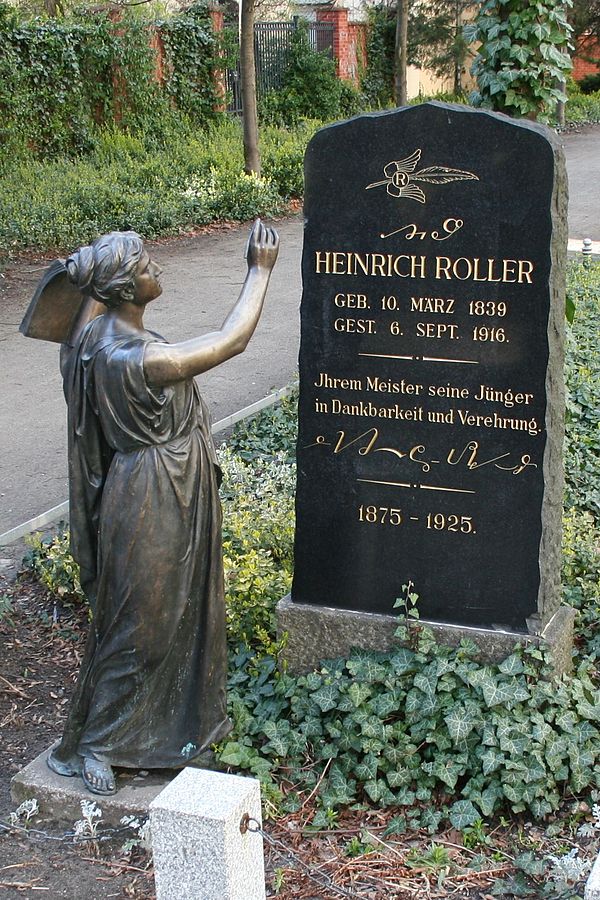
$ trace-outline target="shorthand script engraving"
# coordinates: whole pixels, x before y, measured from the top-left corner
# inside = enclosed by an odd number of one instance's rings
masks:
[[[354,120],[316,134],[307,154],[306,226],[304,247],[296,559],[293,601],[390,613],[403,585],[413,581],[423,617],[460,624],[527,629],[527,618],[535,612],[540,581],[539,556],[548,414],[546,391],[548,352],[550,208],[553,172],[544,179],[535,168],[537,132],[524,131],[524,145],[506,151],[511,160],[500,168],[490,148],[506,142],[504,122],[472,115],[464,120],[468,131],[459,143],[457,123],[439,108],[422,108]],[[430,147],[433,133],[439,165],[421,167],[422,147]],[[416,200],[422,207],[398,225],[398,203]],[[365,173],[380,171],[386,178],[365,183]],[[401,158],[389,163],[391,146]],[[513,178],[518,162],[523,177]]]

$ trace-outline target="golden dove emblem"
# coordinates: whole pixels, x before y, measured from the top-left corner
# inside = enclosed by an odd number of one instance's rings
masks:
[[[422,149],[416,149],[411,155],[401,160],[389,162],[383,169],[385,179],[367,185],[366,190],[386,185],[386,192],[394,197],[414,200],[422,204],[426,203],[426,196],[423,190],[415,182],[435,184],[443,184],[455,181],[468,180],[479,180],[478,176],[470,172],[443,166],[433,166],[414,171],[421,158]]]

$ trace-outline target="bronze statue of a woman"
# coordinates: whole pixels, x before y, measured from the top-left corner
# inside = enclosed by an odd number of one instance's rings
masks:
[[[23,324],[23,333],[46,338],[52,313],[40,298],[59,282],[58,292],[64,300],[66,279],[77,289],[78,309],[68,315],[69,335],[62,333],[61,366],[68,412],[71,548],[81,572],[81,583],[93,610],[90,632],[62,740],[48,758],[49,767],[65,777],[80,774],[87,788],[95,794],[111,794],[117,790],[112,766],[136,768],[178,768],[197,757],[229,731],[225,691],[227,666],[218,484],[219,474],[207,411],[192,378],[244,350],[257,324],[278,249],[278,234],[257,220],[250,235],[247,253],[248,272],[238,300],[219,331],[171,345],[143,327],[144,307],[161,294],[160,270],[135,232],[112,232],[52,267],[42,281]]]

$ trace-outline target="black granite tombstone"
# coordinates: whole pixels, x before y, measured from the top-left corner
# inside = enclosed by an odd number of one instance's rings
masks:
[[[312,140],[306,154],[305,228],[300,369],[296,555],[292,602],[390,614],[404,584],[414,583],[422,619],[454,624],[528,632],[557,610],[561,496],[563,252],[566,197],[562,157],[550,131],[540,126],[462,107],[431,103],[390,112],[363,116],[322,129]]]

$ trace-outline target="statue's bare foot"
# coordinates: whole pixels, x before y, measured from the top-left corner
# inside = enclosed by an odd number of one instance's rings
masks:
[[[62,776],[70,777],[81,774],[82,768],[82,761],[80,757],[75,754],[64,760],[57,758],[56,754],[56,750],[51,750],[47,758],[47,764],[50,769],[56,773]]]
[[[84,784],[90,792],[100,795],[111,795],[116,793],[116,784],[114,775],[111,766],[95,759],[87,757],[83,759],[83,765],[81,773]]]

